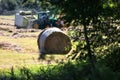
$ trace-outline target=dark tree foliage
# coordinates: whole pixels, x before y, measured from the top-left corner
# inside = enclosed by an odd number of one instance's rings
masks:
[[[101,12],[102,8],[101,1],[99,0],[90,0],[92,1],[88,0],[58,0],[52,3],[56,4],[59,8],[60,6],[61,11],[67,15],[66,18],[70,21],[75,20],[75,22],[79,24],[79,23],[89,25],[90,21],[91,20],[97,18]]]
[[[107,50],[109,50],[109,52],[105,57],[103,60],[105,60],[102,62],[104,62],[106,66],[110,67],[114,72],[120,72],[120,63],[119,65],[120,59],[120,48],[117,44],[109,47],[111,48]]]
[[[3,10],[9,10],[7,11],[15,10],[17,6],[18,5],[16,0],[1,0],[1,5],[0,5]]]
[[[23,0],[22,3],[23,8],[34,9],[32,8],[37,8],[38,5],[36,1],[38,0]]]
[[[98,17],[101,13],[102,9],[102,4],[101,0],[61,0],[53,2],[60,7],[61,11],[67,15],[68,16],[66,16],[70,23],[73,19],[75,22],[75,23],[80,24],[82,24],[84,27],[84,35],[87,45],[87,47],[89,59],[93,66],[94,68],[94,62],[92,57],[93,55],[91,51],[90,45],[89,41],[88,36],[87,26],[91,24],[89,23],[95,23],[97,21]]]
[[[22,2],[23,8],[33,9],[38,10],[48,10],[52,8],[52,6],[48,0],[23,0]]]
[[[86,42],[86,48],[88,52],[89,59],[92,64],[93,68],[94,66],[94,62],[93,55],[94,55],[92,51],[96,47],[107,44],[108,45],[112,42],[116,40],[113,40],[117,37],[116,34],[120,32],[117,32],[120,30],[116,29],[113,28],[115,28],[113,24],[111,26],[111,20],[116,21],[116,19],[120,19],[119,16],[120,11],[119,10],[120,1],[118,0],[50,0],[52,4],[56,5],[61,11],[62,12],[66,15],[65,18],[69,23],[72,21],[74,21],[74,24],[79,25],[83,25],[84,29],[84,35]],[[93,27],[92,30],[88,30],[88,27],[91,26]],[[113,35],[114,35],[115,38],[112,37]],[[110,39],[109,37],[111,37],[110,42],[109,39]],[[102,35],[104,34],[105,36]],[[107,39],[106,37],[107,34]],[[92,34],[93,32],[93,36]],[[93,40],[93,44],[92,42]],[[100,45],[99,43],[100,41]],[[92,46],[92,50],[91,48]]]

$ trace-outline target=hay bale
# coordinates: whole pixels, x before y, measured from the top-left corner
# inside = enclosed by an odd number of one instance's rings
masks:
[[[41,54],[67,54],[71,49],[71,42],[68,36],[64,33],[58,28],[49,28],[40,33],[40,34],[38,38],[38,47],[40,51]]]

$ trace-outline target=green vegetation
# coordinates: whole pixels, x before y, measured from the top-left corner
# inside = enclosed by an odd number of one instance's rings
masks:
[[[0,79],[7,80],[62,80],[60,79],[65,80],[89,80],[90,77],[93,80],[119,80],[120,78],[120,73],[115,73],[109,69],[110,68],[104,66],[100,64],[97,64],[97,70],[91,74],[90,71],[90,67],[91,67],[89,63],[85,62],[79,62],[73,61],[75,62],[69,62],[69,61],[66,63],[53,66],[49,65],[48,66],[34,67],[29,68],[29,69],[24,67],[18,70],[14,70],[14,68],[11,68],[11,70],[3,73],[3,74],[0,75],[1,76]]]
[[[119,63],[120,59],[120,46],[118,45],[113,45],[109,47],[108,52],[110,52],[106,55],[105,56],[103,60],[102,60],[104,64],[105,62],[105,66],[106,65],[112,69],[112,70],[116,72],[120,72],[120,67]]]

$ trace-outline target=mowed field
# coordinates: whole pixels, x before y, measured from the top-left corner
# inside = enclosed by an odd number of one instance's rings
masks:
[[[10,16],[2,16],[1,14],[0,19],[0,70],[12,68],[11,67],[17,68],[25,66],[42,65],[51,64],[55,64],[59,60],[64,58],[66,56],[64,55],[48,55],[46,56],[46,60],[38,60],[39,54],[39,52],[37,44],[37,40],[38,36],[42,30],[28,29],[29,30],[25,29],[16,29],[14,25],[14,15]]]

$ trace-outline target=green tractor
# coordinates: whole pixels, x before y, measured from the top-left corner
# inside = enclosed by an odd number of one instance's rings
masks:
[[[57,22],[56,24],[57,20],[56,18],[50,16],[49,13],[50,12],[39,12],[37,15],[37,19],[33,21],[33,28],[38,29],[43,29],[47,27],[54,27],[52,26],[57,27]]]

